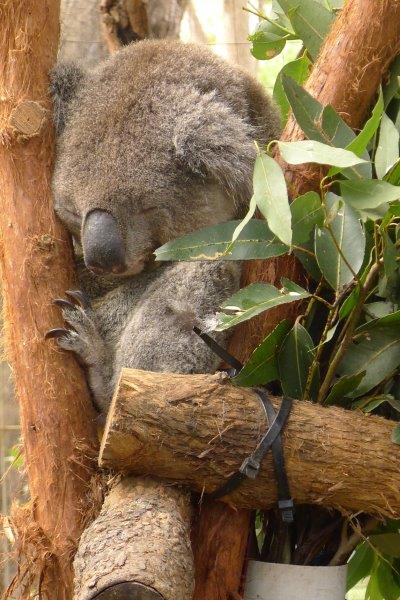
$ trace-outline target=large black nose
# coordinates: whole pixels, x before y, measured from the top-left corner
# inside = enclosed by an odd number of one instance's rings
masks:
[[[120,229],[116,220],[111,214],[103,210],[97,209],[89,212],[84,221],[81,238],[82,242],[85,263],[88,268],[94,272],[100,274],[121,273],[126,270],[125,259],[125,249]]]

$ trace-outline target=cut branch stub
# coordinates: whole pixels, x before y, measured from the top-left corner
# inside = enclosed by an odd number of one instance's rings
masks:
[[[124,369],[109,414],[101,446],[100,463],[102,467],[112,467],[129,473],[146,473],[188,486],[199,493],[215,491],[239,467],[244,459],[252,453],[267,427],[264,410],[257,395],[250,389],[235,387],[220,375],[185,375]],[[287,471],[294,500],[298,503],[311,503],[337,509],[344,513],[360,511],[393,517],[400,517],[400,447],[391,442],[392,422],[381,418],[339,408],[324,408],[308,402],[296,401],[284,433],[284,449]],[[258,477],[254,480],[248,479],[223,501],[240,508],[267,509],[275,505],[277,494],[272,458],[270,453],[264,459]],[[279,406],[280,399],[274,398],[275,407]]]

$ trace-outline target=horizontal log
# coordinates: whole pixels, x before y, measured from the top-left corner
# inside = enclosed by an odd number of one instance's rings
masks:
[[[257,395],[250,389],[235,387],[222,375],[185,375],[124,369],[110,409],[102,441],[99,461],[101,467],[113,467],[123,472],[156,476],[186,485],[200,493],[208,493],[218,488],[254,449],[267,427],[265,414]],[[390,441],[394,423],[385,419],[335,407],[324,408],[309,402],[295,401],[284,434],[284,454],[293,498],[298,503],[317,504],[337,509],[344,513],[363,511],[373,514],[394,517],[400,517],[400,447]],[[236,507],[267,509],[275,504],[277,496],[272,460],[268,452],[256,480],[248,480],[223,500]],[[280,398],[272,398],[275,408],[280,406]]]

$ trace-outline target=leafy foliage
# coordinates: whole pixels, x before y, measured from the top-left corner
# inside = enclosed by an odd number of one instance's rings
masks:
[[[255,283],[239,291],[225,302],[215,320],[215,331],[227,330],[279,305],[299,301],[299,316],[294,324],[284,319],[266,336],[234,379],[234,384],[246,386],[273,384],[274,390],[293,397],[366,412],[389,411],[392,419],[400,420],[400,161],[399,153],[400,123],[400,58],[394,62],[387,85],[377,94],[376,102],[364,127],[356,134],[331,106],[322,106],[302,85],[341,2],[330,0],[274,0],[272,16],[259,14],[261,20],[256,32],[251,37],[253,55],[263,61],[281,52],[288,40],[301,39],[304,47],[298,58],[284,66],[276,81],[274,93],[284,123],[290,110],[308,139],[294,142],[272,142],[268,147],[259,149],[254,171],[252,200],[245,219],[207,228],[166,244],[156,252],[157,260],[247,260],[275,257],[294,252],[310,276],[308,290],[289,280],[283,280],[281,289],[269,284]],[[388,521],[358,545],[349,563],[348,587],[369,576],[366,597],[374,600],[400,598],[400,535],[398,522]],[[289,201],[284,173],[273,157],[273,151],[278,151],[286,162],[295,165],[314,163],[324,166],[326,174],[318,191],[311,191]],[[392,444],[400,444],[400,425],[393,424]],[[257,209],[266,220],[254,219]]]

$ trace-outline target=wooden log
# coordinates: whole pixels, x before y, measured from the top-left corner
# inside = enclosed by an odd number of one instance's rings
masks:
[[[254,450],[267,428],[265,413],[257,394],[252,389],[235,387],[223,374],[209,375],[185,375],[124,369],[108,417],[102,441],[99,460],[102,467],[111,467],[129,473],[145,473],[185,485],[202,494],[214,491],[229,477]],[[400,447],[390,441],[394,422],[375,416],[370,416],[336,407],[324,408],[309,402],[296,401],[284,432],[284,455],[293,498],[298,503],[311,503],[337,509],[346,514],[360,511],[398,518],[400,513]],[[249,509],[269,509],[278,500],[271,453],[264,458],[258,478],[248,480],[223,500],[232,506]],[[274,407],[279,407],[280,399],[273,398]]]
[[[152,479],[126,477],[115,485],[107,496],[99,516],[82,534],[79,550],[74,561],[75,579],[75,600],[90,600],[94,598],[104,600],[124,600],[128,598],[139,600],[192,600],[194,575],[190,543],[190,517],[191,509],[188,494],[175,487],[162,484]]]
[[[323,45],[319,56],[305,86],[309,93],[324,105],[331,104],[354,130],[361,127],[367,117],[378,88],[391,62],[400,51],[400,2],[391,0],[347,0]],[[225,600],[239,591],[251,516],[243,511],[234,512],[228,506],[223,513],[220,504],[209,501],[199,520],[195,548],[196,584],[194,600]],[[280,321],[286,318],[295,319],[299,313],[299,304],[289,304],[263,314],[237,328],[231,341],[230,351],[242,361],[246,360],[252,351],[276,325]],[[304,274],[301,266],[292,255],[270,259],[247,262],[243,271],[242,286],[258,281],[279,285],[282,276],[303,284]],[[309,165],[293,166],[285,165],[285,172],[292,198],[310,189],[319,189],[320,169]],[[303,138],[304,135],[292,116],[282,135],[283,140],[292,141]]]
[[[37,593],[45,600],[70,600],[72,593],[72,558],[78,540],[88,518],[97,508],[93,494],[97,440],[94,412],[83,372],[72,356],[58,351],[43,338],[47,330],[61,323],[59,311],[51,302],[76,286],[71,245],[68,234],[54,216],[51,188],[51,177],[54,142],[48,87],[48,74],[56,58],[59,27],[59,2],[51,0],[11,0],[0,4],[0,233],[1,243],[0,258],[5,310],[6,352],[12,367],[16,394],[19,400],[25,464],[32,503],[14,515],[16,544],[20,556],[15,586],[21,585],[19,597],[28,597],[38,584]]]

